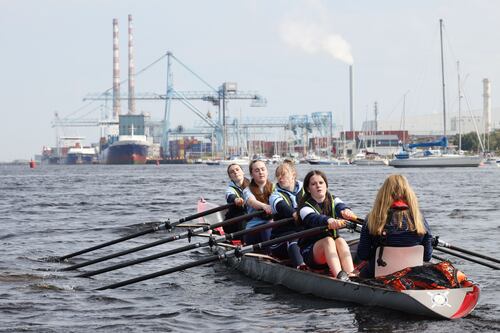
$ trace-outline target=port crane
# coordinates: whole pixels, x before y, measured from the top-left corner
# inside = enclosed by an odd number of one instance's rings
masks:
[[[169,137],[172,132],[170,118],[171,120],[171,107],[172,101],[179,101],[194,113],[213,131],[217,145],[217,150],[222,152],[225,157],[227,153],[227,129],[226,104],[228,100],[251,100],[250,107],[262,107],[267,105],[267,100],[255,91],[238,91],[236,83],[232,82],[226,82],[216,89],[169,51],[166,53],[167,61],[167,80],[166,91],[164,94],[154,93],[139,93],[134,96],[134,100],[165,100],[165,106],[163,124],[163,131],[161,143],[163,150],[163,157],[170,157],[169,142]],[[172,64],[175,61],[211,90],[205,91],[181,91],[174,89],[173,81]],[[199,100],[208,102],[218,107],[218,120],[216,121],[206,115],[201,111],[190,101]],[[109,100],[109,97],[104,94],[87,95],[83,100]],[[120,95],[119,100],[127,100],[131,97]]]

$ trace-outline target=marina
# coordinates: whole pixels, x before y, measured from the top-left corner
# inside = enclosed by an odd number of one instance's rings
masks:
[[[58,133],[73,127],[90,126],[99,127],[101,135],[99,143],[91,143],[97,153],[97,159],[86,157],[96,164],[159,164],[202,163],[226,165],[236,160],[243,164],[252,159],[263,159],[277,162],[286,158],[301,160],[318,165],[343,165],[348,164],[378,166],[411,167],[431,166],[444,167],[479,166],[490,152],[489,142],[492,129],[491,90],[488,78],[483,80],[483,114],[479,121],[483,131],[478,130],[478,123],[472,118],[479,142],[467,152],[462,151],[461,137],[463,129],[460,102],[462,97],[461,82],[459,72],[459,109],[454,121],[459,126],[447,137],[449,122],[446,117],[446,96],[444,87],[443,23],[440,19],[443,120],[443,136],[438,141],[439,135],[420,135],[401,126],[398,130],[383,129],[387,124],[379,121],[378,101],[373,103],[374,119],[363,121],[361,131],[356,131],[353,123],[354,111],[353,89],[354,84],[353,65],[349,65],[349,131],[337,121],[338,113],[329,111],[290,115],[286,117],[263,117],[259,119],[229,117],[229,102],[251,101],[250,107],[267,108],[267,98],[256,91],[240,91],[237,82],[224,82],[216,89],[169,50],[151,65],[167,59],[166,93],[136,93],[136,78],[132,15],[128,15],[128,65],[127,92],[125,96],[121,90],[119,41],[119,19],[113,19],[113,87],[102,93],[86,96],[84,100],[92,102],[112,102],[112,107],[104,112],[104,118],[88,121],[66,117],[61,118],[57,112],[51,126],[56,129],[57,147],[43,149],[43,153],[35,158],[39,164],[82,164],[82,157],[67,156],[69,148]],[[174,85],[173,74],[176,66],[186,70],[189,75],[202,82],[209,91],[178,91]],[[185,128],[182,124],[172,128],[172,110],[181,106],[197,116],[201,123],[192,128]],[[164,115],[162,120],[153,120],[149,113],[137,113],[137,104],[146,101],[164,102]],[[205,114],[200,109],[199,102],[210,103],[214,110]],[[127,101],[127,112],[122,114],[122,101]],[[402,119],[406,117],[404,94]],[[411,148],[425,148],[429,149],[409,152]],[[440,147],[444,154],[432,148]],[[424,142],[425,138],[436,140]],[[417,159],[421,154],[425,159]]]

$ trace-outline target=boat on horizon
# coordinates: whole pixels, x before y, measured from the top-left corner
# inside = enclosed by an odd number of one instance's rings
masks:
[[[314,154],[309,154],[305,159],[307,162],[308,163],[312,165],[328,165],[335,164],[335,161],[331,159],[320,158],[320,157]]]
[[[76,164],[93,164],[97,162],[97,155],[95,147],[72,147],[68,150],[65,161],[65,164],[75,165]]]
[[[229,166],[227,165],[233,164],[244,165],[248,165],[250,164],[250,160],[249,157],[243,156],[244,157],[237,156],[233,156],[229,159],[223,160],[219,160],[219,164]]]
[[[357,154],[354,159],[353,158],[352,164],[360,166],[387,166],[388,164],[388,160],[384,158],[381,157],[378,153],[374,152],[365,151]]]
[[[119,115],[119,136],[111,135],[107,138],[101,138],[101,146],[99,158],[99,162],[106,164],[145,164],[148,156],[149,148],[151,144],[144,132],[144,115]]]

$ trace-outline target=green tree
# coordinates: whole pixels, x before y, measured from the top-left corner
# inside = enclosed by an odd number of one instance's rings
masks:
[[[462,150],[471,152],[481,150],[476,132],[470,132],[462,135]],[[495,152],[500,155],[500,128],[490,132],[489,139],[489,147],[491,152]],[[458,146],[459,141],[458,134],[450,138],[450,143],[454,145]],[[483,143],[487,151],[487,143],[483,142]]]
[[[477,136],[475,132],[469,132],[471,133],[464,134],[462,135],[461,142],[461,149],[465,151],[475,151],[477,150],[479,146],[479,142]],[[450,141],[451,144],[458,146],[459,142],[459,136],[457,133]]]

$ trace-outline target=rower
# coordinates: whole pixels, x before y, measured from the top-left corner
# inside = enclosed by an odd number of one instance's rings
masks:
[[[361,269],[360,276],[367,277],[386,275],[404,268],[422,265],[423,261],[430,261],[432,254],[432,238],[429,226],[420,211],[417,197],[405,177],[401,175],[390,175],[379,190],[376,197],[374,205],[367,218],[366,223],[362,228],[356,256],[362,260],[368,260],[368,264]]]
[[[225,216],[225,220],[237,217],[246,214],[246,209],[244,205],[244,200],[242,197],[243,190],[249,185],[250,181],[246,178],[240,164],[233,163],[228,166],[227,171],[230,180],[226,189],[225,196],[227,204],[234,203],[235,205],[229,208]],[[242,220],[241,222],[225,226],[221,233],[231,233],[243,230],[245,229],[246,221]],[[241,240],[241,238],[237,238],[237,240]]]
[[[300,199],[304,192],[302,182],[297,180],[297,172],[295,167],[292,162],[285,161],[276,168],[275,175],[278,182],[275,187],[274,191],[269,198],[269,203],[272,208],[275,220],[279,220],[292,217],[297,221],[297,214],[296,210]],[[300,248],[298,244],[298,239],[292,239],[281,243],[275,244],[270,247],[271,255],[281,259],[290,259],[292,266],[304,271],[307,267],[300,253]],[[272,239],[295,233],[303,229],[295,223],[290,223],[281,227],[273,228],[271,238]]]

